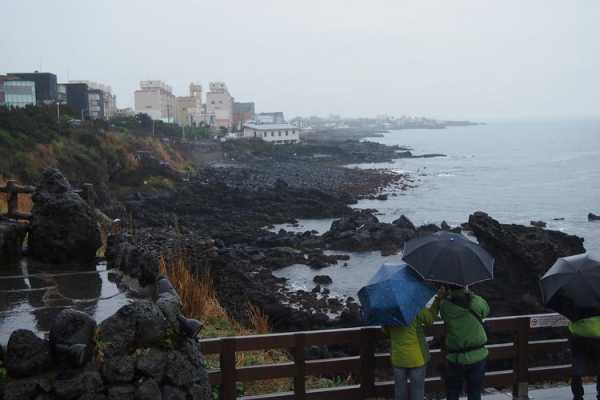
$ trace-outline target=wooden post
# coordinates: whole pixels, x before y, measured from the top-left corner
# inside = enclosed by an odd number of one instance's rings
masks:
[[[93,184],[89,183],[84,183],[83,186],[85,199],[88,204],[91,208],[95,208],[95,193]]]
[[[7,214],[8,218],[15,218],[18,211],[18,196],[17,185],[15,180],[9,180],[6,182],[7,204]]]
[[[294,362],[296,369],[294,380],[294,391],[295,399],[299,400],[303,400],[306,398],[305,375],[306,375],[305,356],[305,333],[297,333],[293,336],[295,336],[294,358]]]
[[[221,377],[220,400],[236,400],[236,344],[235,339],[231,338],[222,338],[221,342],[220,365]]]
[[[360,334],[360,345],[361,351],[360,358],[361,362],[360,377],[360,383],[363,398],[368,398],[374,396],[375,388],[375,345],[377,328],[366,327],[361,329]]]
[[[524,400],[528,399],[528,358],[528,347],[530,323],[530,318],[526,317],[524,318],[518,318],[516,321],[517,329],[515,337],[515,342],[517,349],[517,357],[514,366],[515,381],[513,389],[513,399]]]

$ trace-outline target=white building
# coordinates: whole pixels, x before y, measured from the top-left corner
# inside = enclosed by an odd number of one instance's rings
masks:
[[[225,83],[223,82],[211,82],[209,85],[209,92],[207,93],[206,104],[206,111],[204,119],[210,125],[218,128],[223,127],[230,129],[232,126],[234,98],[230,94]]]
[[[279,124],[270,123],[262,124],[254,122],[245,123],[241,138],[259,138],[265,141],[277,144],[292,144],[300,142],[300,130],[299,128],[288,123],[277,123]]]
[[[182,126],[191,126],[203,121],[202,94],[202,85],[191,83],[189,86],[189,96],[176,97],[176,119],[178,124]]]
[[[135,91],[135,99],[134,101],[136,113],[145,113],[155,120],[161,120],[164,122],[175,122],[176,116],[176,99],[172,92],[172,87],[159,80],[140,81],[140,89]]]

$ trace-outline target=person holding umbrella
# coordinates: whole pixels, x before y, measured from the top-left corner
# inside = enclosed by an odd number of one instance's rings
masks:
[[[600,399],[600,260],[587,253],[558,259],[541,279],[541,287],[544,304],[548,307],[568,318],[571,322],[568,328],[570,332],[569,341],[573,358],[571,387],[574,400],[582,400],[584,395],[582,377],[590,373],[596,376],[597,398]]]
[[[426,367],[430,360],[430,355],[428,346],[424,332],[424,328],[433,324],[438,314],[441,297],[436,295],[436,298],[429,308],[423,308],[410,325],[406,326],[388,326],[384,327],[384,333],[390,340],[390,348],[392,365],[394,369],[395,393],[395,400],[401,400],[406,398],[406,392],[408,381],[410,381],[409,392],[409,400],[423,400],[425,387]]]
[[[448,294],[440,307],[441,317],[445,324],[447,333],[445,341],[448,364],[446,378],[447,400],[458,400],[465,383],[468,400],[480,400],[481,396],[488,352],[486,345],[488,340],[483,321],[489,314],[490,309],[487,302],[481,297],[460,286],[448,285]]]
[[[483,319],[489,315],[489,306],[483,298],[472,293],[467,286],[493,278],[494,259],[483,248],[460,235],[446,232],[439,232],[431,235],[411,240],[405,244],[403,259],[426,280],[441,283],[443,288],[439,297],[443,299],[440,304],[440,314],[446,325],[447,334],[445,341],[447,356],[446,390],[448,400],[458,400],[466,381],[468,400],[481,400],[488,351],[486,345],[488,340]]]
[[[359,298],[362,305],[363,317],[369,324],[376,324],[384,326],[384,332],[390,340],[391,360],[394,369],[395,395],[396,400],[406,399],[408,386],[410,400],[423,400],[426,371],[426,366],[430,359],[429,351],[424,333],[424,327],[432,324],[438,313],[441,297],[437,297],[429,308],[424,308],[435,294],[435,289],[426,283],[404,263],[400,264],[384,264],[373,277],[366,286],[359,291]]]

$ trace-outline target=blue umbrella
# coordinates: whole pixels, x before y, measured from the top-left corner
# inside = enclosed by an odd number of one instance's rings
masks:
[[[366,286],[360,289],[358,296],[362,306],[363,318],[368,324],[390,326],[409,326],[422,309],[431,299],[437,291],[429,285],[405,263],[396,264],[384,263]]]

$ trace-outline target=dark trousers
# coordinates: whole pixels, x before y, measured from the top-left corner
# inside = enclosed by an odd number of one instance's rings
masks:
[[[486,360],[479,361],[481,362],[467,365],[448,363],[446,375],[446,380],[447,400],[458,400],[466,382],[466,392],[468,400],[480,400],[483,388],[483,382],[485,374]]]
[[[600,339],[570,336],[570,344],[573,360],[571,387],[574,400],[582,400],[584,395],[584,390],[582,380],[582,376],[596,376],[597,398],[600,400]]]

